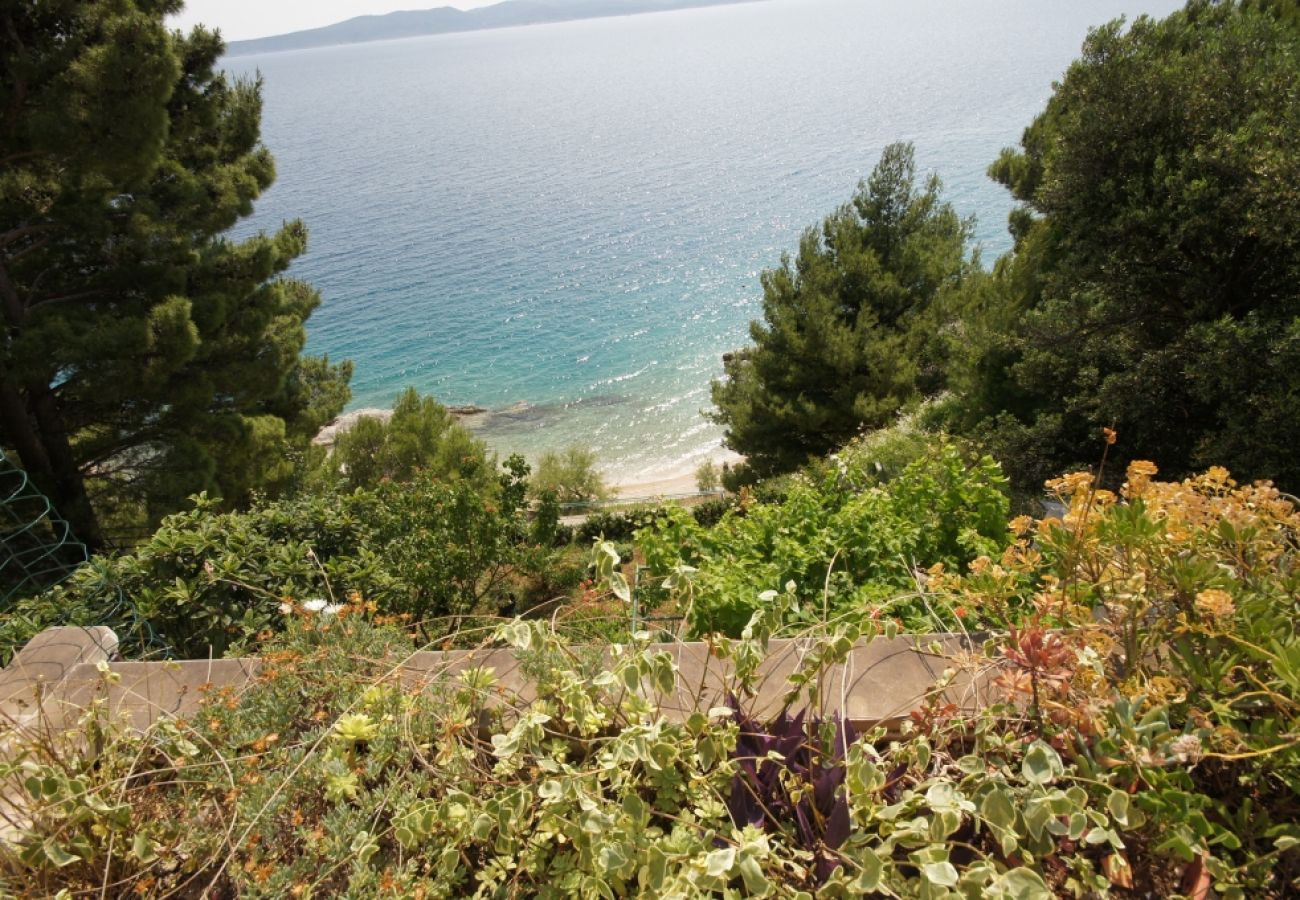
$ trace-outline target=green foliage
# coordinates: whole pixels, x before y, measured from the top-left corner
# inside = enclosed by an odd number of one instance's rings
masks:
[[[168,29],[165,18],[180,5],[169,0],[128,0],[112,3],[59,0],[50,3],[9,5],[0,16],[0,107],[8,111],[0,126],[0,306],[7,338],[0,360],[0,414],[5,442],[83,540],[97,548],[103,543],[99,517],[142,524],[180,508],[188,495],[205,490],[231,504],[244,503],[255,489],[276,489],[292,476],[285,453],[305,446],[320,425],[337,413],[346,397],[350,366],[303,359],[304,323],[320,300],[307,284],[279,277],[306,248],[306,230],[299,221],[237,243],[223,237],[274,179],[274,161],[259,141],[260,83],[232,80],[214,68],[224,48],[216,34],[198,28],[186,36]]]
[[[878,165],[851,202],[802,237],[797,258],[763,274],[763,321],[750,324],[754,345],[733,355],[725,364],[726,378],[713,384],[712,395],[728,446],[746,455],[748,467],[759,477],[792,470],[834,450],[862,431],[884,427],[910,400],[941,388],[947,376],[942,344],[935,337],[950,314],[945,307],[975,265],[966,257],[971,225],[940,199],[941,183],[933,176],[918,188],[911,145],[895,144],[885,149]]]
[[[599,538],[611,541],[622,542],[631,542],[637,531],[650,526],[661,519],[666,515],[667,506],[637,505],[631,507],[614,510],[603,510],[589,514],[583,523],[575,528],[574,535],[575,542],[580,545],[590,545],[592,541]]]
[[[115,891],[162,895],[189,890],[223,896],[827,896],[1047,898],[1193,895],[1209,887],[1228,900],[1292,897],[1300,886],[1300,813],[1294,787],[1300,772],[1297,510],[1269,486],[1239,487],[1220,469],[1181,483],[1154,482],[1154,466],[1136,463],[1119,498],[1082,473],[1055,482],[1067,510],[1063,518],[1010,523],[1017,538],[996,561],[978,556],[964,572],[935,567],[921,590],[931,604],[961,602],[1001,623],[986,644],[952,658],[920,706],[893,728],[856,733],[814,711],[852,648],[891,632],[891,623],[863,615],[843,618],[804,643],[793,671],[778,685],[759,667],[799,601],[797,588],[758,606],[739,640],[716,638],[710,654],[731,664],[727,703],[669,718],[658,703],[702,688],[676,668],[675,655],[634,636],[600,648],[576,646],[544,622],[512,621],[495,632],[533,686],[528,700],[510,692],[492,667],[432,668],[427,684],[400,677],[415,648],[407,632],[373,622],[362,601],[286,615],[284,631],[265,646],[259,677],[245,689],[212,691],[190,721],[163,719],[140,735],[92,705],[75,731],[14,731],[0,773],[7,796],[24,798],[26,813],[0,860],[0,890],[44,896]],[[812,709],[760,722],[746,707],[761,682]],[[948,705],[976,675],[998,679],[999,699],[988,707]],[[606,548],[597,548],[607,578],[618,570]],[[870,475],[849,461],[842,477],[850,482]]]
[[[546,493],[553,493],[562,504],[583,504],[592,501],[605,499],[611,494],[597,467],[597,459],[593,450],[577,446],[572,446],[562,451],[549,451],[543,454],[537,462],[536,469],[530,482],[530,487],[534,495],[539,497]]]
[[[754,613],[788,585],[798,603],[788,624],[806,623],[848,613],[869,611],[915,586],[918,573],[936,564],[960,565],[980,555],[999,552],[1007,539],[1005,482],[996,464],[987,458],[973,460],[952,444],[940,444],[883,486],[871,455],[853,447],[830,465],[794,480],[780,502],[756,502],[724,516],[715,527],[705,528],[683,510],[667,507],[665,517],[637,535],[651,575],[667,578],[685,564],[695,570],[687,579],[678,578],[670,594],[684,610],[693,632],[739,634]],[[944,626],[943,621],[927,621],[924,605],[892,602],[889,614],[907,616],[926,630]]]
[[[1155,458],[1176,475],[1218,462],[1250,478],[1270,478],[1289,486],[1300,484],[1300,468],[1290,448],[1300,440],[1300,321],[1300,188],[1300,31],[1283,21],[1295,4],[1194,2],[1164,20],[1139,18],[1128,28],[1115,21],[1094,31],[1017,150],[1007,150],[990,171],[1024,204],[1011,218],[1017,246],[967,304],[974,310],[958,340],[971,351],[959,388],[966,400],[962,426],[980,435],[1020,486],[1034,487],[1062,468],[1096,461],[1096,437],[1104,425],[1120,430],[1117,460]]]
[[[711,460],[707,460],[698,467],[695,473],[696,488],[703,493],[713,492],[721,486],[721,474],[717,465]]]
[[[537,599],[531,580],[566,582],[566,567],[551,549],[530,543],[524,507],[525,464],[515,456],[492,491],[465,482],[445,483],[426,478],[349,494],[325,493],[263,504],[247,512],[222,513],[200,496],[193,509],[167,518],[157,532],[132,553],[115,558],[96,558],[56,590],[29,600],[0,620],[0,639],[7,648],[17,647],[43,627],[58,623],[107,624],[117,629],[126,649],[138,652],[165,650],[182,657],[207,657],[284,625],[283,605],[315,600],[332,606],[356,594],[386,615],[401,615],[430,635],[454,628],[457,617],[521,610]]]
[[[463,479],[483,483],[491,478],[492,468],[485,445],[459,424],[448,410],[429,397],[421,397],[414,388],[408,388],[395,403],[392,415],[387,421],[372,417],[362,417],[338,436],[331,453],[323,460],[315,478],[327,484],[340,479],[347,488],[371,489],[383,482],[408,482],[422,476],[445,480]]]
[[[571,537],[578,546],[588,546],[597,539],[628,543],[632,542],[638,531],[648,528],[668,517],[670,507],[683,510],[702,527],[708,528],[718,523],[735,505],[730,498],[716,498],[702,503],[681,507],[675,504],[641,505],[595,512],[587,516],[582,524],[573,529]]]

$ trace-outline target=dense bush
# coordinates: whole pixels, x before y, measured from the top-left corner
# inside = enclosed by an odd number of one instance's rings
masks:
[[[478,613],[517,613],[544,599],[548,585],[567,593],[576,581],[574,567],[531,540],[524,511],[525,467],[516,457],[492,490],[467,481],[444,483],[427,478],[350,493],[329,492],[265,504],[243,513],[220,513],[206,498],[198,497],[194,509],[167,518],[157,532],[132,553],[116,558],[97,557],[57,590],[25,602],[1,621],[0,634],[9,652],[45,626],[62,622],[115,626],[128,652],[154,651],[192,657],[222,654],[233,644],[282,625],[281,603],[316,599],[334,604],[356,592],[386,614],[402,614],[418,625],[435,630],[446,625],[432,620]]]
[[[493,465],[484,444],[456,421],[451,412],[430,397],[421,397],[414,388],[409,388],[397,399],[390,419],[362,417],[337,436],[334,446],[316,460],[316,469],[307,477],[308,486],[329,488],[340,482],[349,489],[372,489],[384,482],[406,482],[421,477],[433,477],[443,480],[466,480],[482,484],[491,482]]]
[[[825,668],[892,625],[867,615],[842,620],[810,644],[786,686],[813,705],[764,722],[745,712],[768,641],[788,620],[797,598],[784,592],[758,608],[740,640],[717,639],[713,651],[734,664],[733,702],[677,721],[660,714],[655,693],[684,690],[671,655],[633,640],[608,656],[570,644],[542,623],[513,622],[498,631],[538,687],[532,704],[502,698],[494,671],[479,668],[441,677],[433,689],[404,683],[395,673],[414,648],[405,633],[372,623],[360,598],[331,613],[295,611],[267,650],[258,682],[242,693],[212,692],[190,722],[163,721],[141,736],[123,730],[93,708],[74,737],[42,731],[8,738],[21,757],[0,769],[10,796],[27,796],[30,817],[0,856],[7,891],[26,896],[105,891],[141,895],[292,896],[739,896],[973,898],[1200,896],[1283,898],[1299,891],[1300,637],[1296,635],[1299,515],[1270,486],[1238,487],[1221,470],[1181,483],[1155,482],[1150,464],[1134,464],[1121,497],[1098,490],[1091,475],[1072,475],[1056,484],[1069,510],[1062,520],[1015,520],[1016,540],[995,558],[979,557],[963,570],[933,566],[921,590],[934,604],[962,605],[995,621],[1015,609],[1016,626],[997,629],[982,651],[952,659],[939,684],[970,671],[996,676],[1004,698],[982,711],[946,706],[936,691],[892,736],[879,727],[860,734],[818,714]]]
[[[573,529],[572,537],[579,545],[588,546],[594,541],[601,538],[616,542],[631,542],[638,531],[645,529],[666,518],[670,507],[676,507],[684,511],[702,527],[708,528],[718,523],[726,513],[735,508],[735,499],[730,497],[719,497],[689,506],[679,506],[675,504],[649,505],[641,504],[626,508],[599,511],[588,515],[582,523]]]
[[[1094,30],[1016,150],[1007,150],[990,171],[1023,205],[1011,215],[1016,249],[1001,260],[954,336],[959,355],[970,355],[956,386],[963,393],[962,426],[980,436],[1018,484],[1035,487],[1055,472],[1094,461],[1092,435],[1109,425],[1126,435],[1119,459],[1155,458],[1179,476],[1217,462],[1251,478],[1269,478],[1290,489],[1300,487],[1300,458],[1291,450],[1300,440],[1300,199],[1294,188],[1300,177],[1300,39],[1294,3],[1194,0],[1165,19],[1117,20]]]
[[[610,491],[597,467],[597,459],[594,451],[580,446],[572,446],[563,450],[543,453],[537,462],[536,469],[530,483],[530,490],[534,496],[539,498],[548,493],[552,494],[563,504],[582,504],[607,498]]]
[[[916,573],[938,563],[957,566],[984,553],[998,553],[1007,540],[1005,483],[996,465],[989,459],[971,459],[954,445],[940,443],[927,455],[906,467],[894,480],[883,485],[870,448],[855,446],[828,465],[790,480],[783,497],[774,502],[754,502],[723,517],[715,527],[705,528],[683,510],[667,508],[662,519],[637,534],[651,575],[672,578],[672,595],[696,634],[721,631],[735,636],[764,601],[763,597],[790,584],[799,602],[798,620],[805,622],[872,607],[916,585]],[[922,629],[941,627],[922,603],[895,604],[895,611]]]
[[[588,515],[582,523],[575,528],[574,537],[579,544],[590,545],[593,540],[600,538],[615,542],[627,542],[632,540],[637,530],[650,526],[666,514],[665,507],[641,504],[628,508],[597,511]]]

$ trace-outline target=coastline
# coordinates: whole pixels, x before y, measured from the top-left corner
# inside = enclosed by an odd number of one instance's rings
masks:
[[[609,487],[614,499],[623,500],[660,497],[684,494],[693,494],[697,492],[695,468],[677,469],[669,474],[652,478],[643,478],[633,477],[609,482]],[[719,467],[724,463],[733,465],[744,460],[741,455],[720,446],[696,464],[700,465],[709,460]]]
[[[719,445],[692,463],[680,463],[664,472],[658,471],[654,474],[627,475],[617,478],[610,477],[608,473],[609,460],[601,468],[613,499],[621,501],[697,493],[695,473],[698,466],[710,461],[720,468],[724,463],[733,465],[744,460],[742,456]],[[375,418],[385,422],[392,417],[392,410],[383,408],[362,408],[342,414],[319,431],[311,443],[328,448],[332,447],[339,433],[345,431],[362,418]],[[491,412],[480,407],[449,407],[456,420],[473,430],[476,421],[480,421]]]

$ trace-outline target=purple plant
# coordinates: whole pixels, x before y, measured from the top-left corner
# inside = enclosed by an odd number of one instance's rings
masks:
[[[728,807],[736,826],[754,825],[766,831],[783,833],[784,837],[814,854],[817,881],[824,881],[841,862],[833,851],[844,843],[850,831],[850,807],[840,790],[845,778],[845,750],[857,737],[853,727],[836,715],[826,719],[808,716],[806,709],[793,716],[786,710],[766,724],[741,711],[735,697],[730,700],[740,731],[733,757],[740,767],[731,785]]]

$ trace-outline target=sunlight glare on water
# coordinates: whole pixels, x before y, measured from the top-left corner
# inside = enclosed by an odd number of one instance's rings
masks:
[[[796,247],[800,232],[847,200],[888,142],[914,141],[920,165],[943,176],[947,196],[963,215],[975,215],[986,262],[1009,246],[1004,224],[1011,198],[984,174],[1002,147],[1015,143],[1093,26],[1121,14],[1169,13],[1178,2],[1092,0],[1063,4],[1026,0],[770,0],[752,4],[232,58],[228,70],[264,77],[263,139],[276,156],[279,179],[238,234],[301,217],[311,230],[311,249],[291,271],[320,289],[324,302],[309,324],[311,352],[355,360],[352,407],[387,406],[407,384],[450,404],[475,404],[497,410],[480,432],[497,450],[529,453],[578,442],[595,448],[613,478],[653,478],[690,469],[717,448],[721,431],[702,417],[723,353],[747,342],[747,321],[761,315],[759,273]]]

